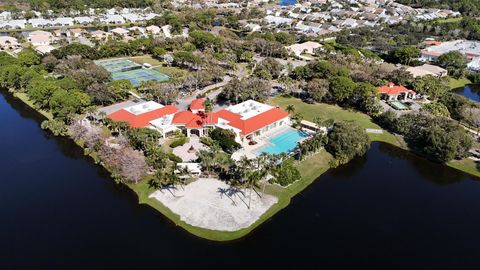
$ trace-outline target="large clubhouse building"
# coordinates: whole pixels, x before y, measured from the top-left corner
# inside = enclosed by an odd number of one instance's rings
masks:
[[[136,104],[114,111],[106,116],[115,121],[124,121],[128,122],[131,128],[135,128],[148,127],[157,129],[165,137],[179,130],[183,132],[189,137],[193,134],[200,136],[208,134],[208,129],[216,127],[233,131],[237,136],[237,141],[242,142],[246,139],[249,140],[262,135],[269,131],[290,124],[290,119],[288,113],[278,108],[252,100],[249,100],[233,106],[214,112],[205,112],[204,99],[196,99],[190,105],[189,110],[181,111],[173,105],[164,105],[151,101]]]

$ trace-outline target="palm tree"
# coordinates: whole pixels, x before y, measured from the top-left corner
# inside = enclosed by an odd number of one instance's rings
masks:
[[[294,105],[290,104],[288,106],[287,104],[286,110],[289,114],[293,114],[295,112],[295,108]]]
[[[214,164],[214,160],[210,152],[206,150],[199,150],[198,154],[198,158],[199,156],[201,166],[205,168],[207,172],[207,175],[210,176],[210,169],[213,165]]]

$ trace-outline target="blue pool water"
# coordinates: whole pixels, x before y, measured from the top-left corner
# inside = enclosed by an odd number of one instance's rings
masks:
[[[283,152],[287,153],[294,149],[299,141],[304,138],[308,136],[306,133],[291,129],[289,129],[277,135],[269,140],[270,144],[262,147],[256,151],[259,153],[278,154]]]
[[[280,6],[284,6],[295,5],[297,2],[297,0],[280,0]]]

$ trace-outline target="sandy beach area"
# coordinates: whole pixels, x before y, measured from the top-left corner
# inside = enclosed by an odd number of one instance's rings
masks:
[[[184,186],[184,189],[179,187],[171,192],[167,190],[158,190],[152,193],[149,197],[156,199],[166,206],[173,212],[179,215],[182,221],[194,226],[212,230],[227,231],[236,231],[250,226],[264,213],[279,200],[275,197],[270,195],[263,194],[261,198],[253,191],[251,197],[250,210],[248,207],[250,190],[244,190],[236,193],[231,191],[230,186],[223,182],[216,179],[207,179],[203,178]]]

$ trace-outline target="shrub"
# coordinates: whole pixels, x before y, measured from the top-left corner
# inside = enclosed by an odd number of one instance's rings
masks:
[[[174,141],[170,144],[170,147],[173,148],[184,145],[186,142],[187,144],[187,138],[184,136],[183,136],[179,138]]]
[[[231,153],[240,148],[240,144],[235,141],[236,136],[232,131],[224,129],[219,128],[215,128],[214,130],[210,132],[210,137],[219,144],[223,151]]]
[[[170,161],[177,163],[181,163],[182,161],[182,159],[178,156],[172,153],[169,153],[167,154]]]

